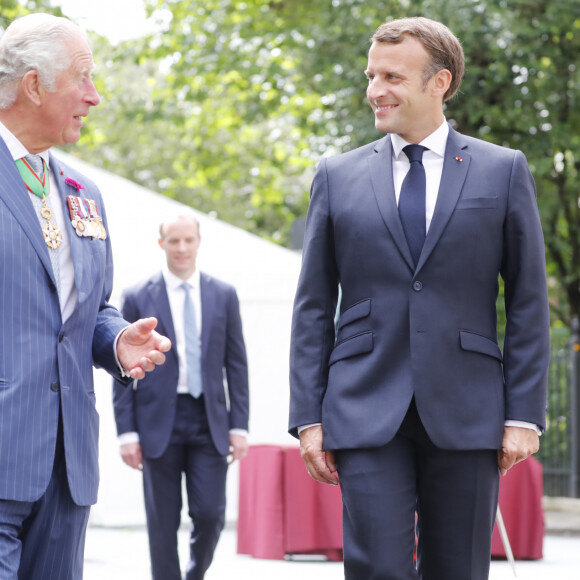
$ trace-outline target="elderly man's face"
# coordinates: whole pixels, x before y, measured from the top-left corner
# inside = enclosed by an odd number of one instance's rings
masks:
[[[57,80],[56,91],[52,93],[44,91],[41,106],[41,117],[44,121],[39,129],[40,150],[56,145],[63,145],[78,141],[81,135],[81,129],[83,125],[83,119],[88,113],[90,107],[98,105],[100,99],[90,74],[94,66],[91,52],[85,40],[80,36],[69,41],[68,46],[71,59],[70,67],[59,75]]]

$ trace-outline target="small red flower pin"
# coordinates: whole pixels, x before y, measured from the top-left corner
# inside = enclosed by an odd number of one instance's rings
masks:
[[[78,191],[82,190],[85,188],[82,184],[75,180],[69,177],[65,178],[65,180],[66,184],[71,186]]]
[[[455,159],[456,161],[461,162],[463,161],[462,157],[457,156],[456,158],[455,156]]]

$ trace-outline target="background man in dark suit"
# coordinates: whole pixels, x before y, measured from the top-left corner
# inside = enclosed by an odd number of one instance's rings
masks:
[[[247,362],[237,295],[233,287],[196,270],[196,257],[201,240],[198,221],[192,215],[177,217],[161,225],[159,244],[166,254],[167,267],[150,279],[124,292],[122,311],[127,320],[156,315],[160,326],[176,345],[161,372],[154,372],[129,390],[114,384],[114,407],[123,460],[133,468],[143,468],[145,502],[153,576],[154,580],[181,580],[177,546],[177,532],[180,522],[182,473],[185,474],[189,511],[193,523],[190,542],[190,557],[185,578],[189,580],[202,580],[211,562],[225,520],[227,457],[240,460],[246,455],[249,405]],[[188,309],[193,306],[195,323],[188,319]]]
[[[488,578],[491,535],[496,511],[499,475],[539,448],[538,430],[544,428],[549,342],[549,324],[543,239],[536,204],[535,186],[523,154],[458,134],[444,121],[443,104],[457,92],[464,70],[462,47],[447,27],[422,17],[387,22],[373,35],[367,66],[368,96],[378,130],[389,134],[376,142],[320,163],[313,184],[305,237],[303,264],[296,296],[292,331],[290,431],[300,437],[302,454],[311,475],[321,482],[341,485],[344,513],[344,553],[346,578],[353,580],[379,579],[471,580]],[[503,355],[498,346],[496,302],[499,274],[504,279],[507,322]],[[415,511],[418,515],[418,573],[413,566]],[[334,322],[339,283],[342,293],[336,336]]]
[[[85,531],[91,504],[96,503],[98,483],[98,422],[93,381],[93,363],[128,383],[127,377],[140,378],[164,360],[171,343],[153,331],[156,320],[144,320],[130,326],[108,302],[111,291],[113,267],[105,213],[100,193],[96,185],[55,158],[48,148],[78,141],[87,111],[100,100],[91,78],[93,56],[81,31],[67,19],[37,13],[20,19],[9,26],[0,40],[0,302],[0,577],[4,580],[79,580],[82,576]]]

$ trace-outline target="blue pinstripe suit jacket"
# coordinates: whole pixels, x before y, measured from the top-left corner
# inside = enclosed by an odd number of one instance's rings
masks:
[[[65,224],[71,244],[78,300],[73,314],[63,323],[48,250],[29,196],[5,143],[0,138],[0,498],[19,501],[34,501],[43,495],[51,476],[60,408],[62,416],[68,481],[73,499],[79,506],[96,503],[98,483],[98,415],[96,411],[92,366],[101,367],[118,377],[113,347],[115,336],[128,324],[108,302],[112,286],[113,269],[110,241],[78,237],[67,218]],[[60,196],[66,209],[66,195],[81,195],[96,201],[106,226],[106,218],[100,193],[93,183],[51,156],[51,169],[56,177]],[[65,183],[66,176],[73,178],[85,187],[80,193]]]

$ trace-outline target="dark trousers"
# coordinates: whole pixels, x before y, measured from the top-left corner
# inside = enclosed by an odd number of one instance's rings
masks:
[[[211,563],[216,546],[225,522],[227,458],[218,453],[212,441],[205,412],[203,398],[195,399],[188,395],[179,395],[174,426],[168,447],[162,456],[156,459],[143,458],[144,492],[153,580],[182,580],[178,554],[177,534],[181,519],[182,499],[182,474],[185,474],[185,480],[189,512],[192,523],[190,539],[190,556],[185,575],[186,580],[202,580]]]
[[[439,449],[430,440],[424,429],[413,402],[395,438],[385,446],[374,449],[343,450],[335,452],[342,493],[345,576],[346,580],[487,580],[489,575],[492,532],[496,514],[499,486],[497,455],[495,450],[453,451]],[[415,537],[415,514],[417,512],[418,556],[416,570],[413,561]]]
[[[46,491],[40,499],[34,502],[0,500],[0,579],[8,580],[82,580],[86,526],[88,521],[90,506],[76,506],[71,497],[68,484],[62,436],[62,424],[59,424],[53,471]]]

